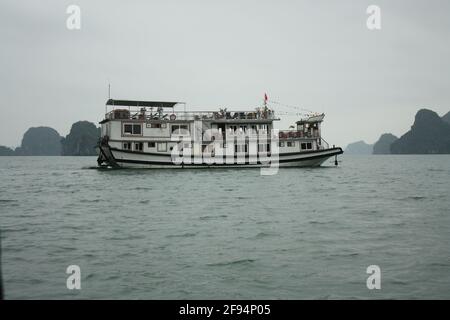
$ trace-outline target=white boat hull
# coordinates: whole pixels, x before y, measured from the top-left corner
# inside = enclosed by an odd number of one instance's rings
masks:
[[[231,163],[225,160],[223,164],[214,163],[210,164],[205,163],[202,158],[191,159],[191,163],[184,163],[178,164],[173,161],[170,155],[164,154],[149,153],[121,150],[112,148],[107,145],[100,145],[100,152],[99,163],[105,163],[110,167],[133,168],[146,168],[151,169],[180,168],[253,168],[268,167],[272,158],[268,157],[259,159],[261,161],[252,161],[247,158],[241,159],[233,158]],[[316,167],[321,165],[329,158],[343,153],[342,148],[330,148],[319,150],[302,152],[288,153],[279,155],[278,164],[279,167]],[[270,165],[274,167],[275,163]]]

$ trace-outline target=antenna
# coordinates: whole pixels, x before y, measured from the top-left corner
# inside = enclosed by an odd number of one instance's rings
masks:
[[[111,85],[109,81],[109,78],[108,81],[108,100],[112,99],[111,98]],[[107,104],[105,104],[105,116],[107,113]]]

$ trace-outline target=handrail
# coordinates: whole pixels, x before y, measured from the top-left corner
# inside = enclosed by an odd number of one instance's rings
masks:
[[[290,138],[320,138],[320,135],[318,134],[311,134],[310,132],[306,132],[299,130],[280,130],[279,133],[279,138],[285,139]]]
[[[321,144],[327,147],[325,148],[328,149],[329,149],[329,145],[327,141],[325,139],[321,138]]]
[[[225,120],[272,120],[277,119],[272,111],[228,111],[224,112],[210,111],[175,111],[168,113],[149,112],[145,109],[140,111],[136,110],[132,112],[126,109],[116,109],[105,113],[105,119],[136,119],[152,121],[153,120]]]

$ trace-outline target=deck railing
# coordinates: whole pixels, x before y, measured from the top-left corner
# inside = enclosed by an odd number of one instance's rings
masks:
[[[186,111],[175,111],[166,113],[150,112],[146,110],[134,111],[126,109],[116,109],[105,114],[106,119],[128,119],[145,120],[149,121],[154,120],[185,120],[189,121],[196,120],[264,120],[273,120],[277,119],[274,114],[274,112],[270,110],[266,111],[220,111],[216,112],[208,111],[194,111],[190,112]]]
[[[320,135],[317,133],[313,133],[296,130],[284,130],[279,132],[279,138],[283,139],[294,138],[320,138]]]
[[[321,140],[321,147],[322,145],[325,149],[329,149],[329,145],[327,141],[325,141],[322,137]]]

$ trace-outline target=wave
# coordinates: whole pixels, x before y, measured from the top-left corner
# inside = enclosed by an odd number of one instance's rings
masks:
[[[168,238],[186,237],[193,237],[197,235],[197,233],[191,233],[187,232],[189,233],[178,234],[170,235],[165,236]]]
[[[407,196],[405,197],[395,199],[398,200],[403,201],[414,200],[423,200],[428,198],[424,196]]]
[[[225,218],[229,216],[225,215],[217,215],[215,216],[202,216],[198,218],[201,220],[207,220],[221,218]]]
[[[240,260],[236,260],[224,262],[220,262],[207,264],[209,266],[224,266],[237,265],[241,265],[250,264],[256,261],[255,259],[238,259]]]

